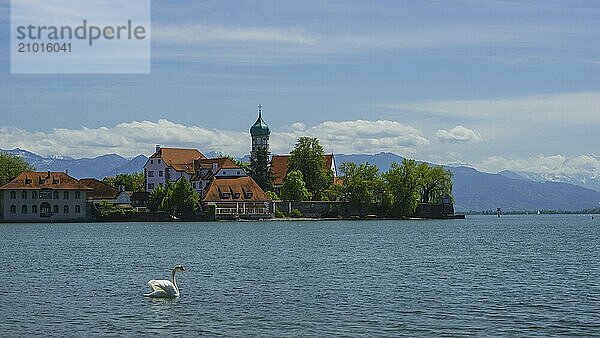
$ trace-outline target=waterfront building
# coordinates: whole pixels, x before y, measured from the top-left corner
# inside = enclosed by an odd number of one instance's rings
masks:
[[[63,172],[49,172],[23,172],[7,184],[0,188],[0,218],[5,222],[40,222],[63,221],[79,221],[87,219],[86,204],[87,193],[92,189]]]
[[[90,188],[86,195],[86,200],[93,204],[99,204],[105,202],[113,204],[117,204],[117,199],[120,195],[120,191],[118,188],[114,187],[94,178],[86,178],[78,180],[79,182]]]
[[[271,215],[271,200],[255,181],[250,176],[236,177],[221,177],[214,178],[206,189],[202,200],[205,205],[214,206],[216,218],[243,217],[257,217],[255,218],[268,217]]]
[[[196,149],[174,148],[163,148],[157,145],[155,153],[149,158],[144,166],[145,186],[147,192],[152,192],[156,187],[166,185],[167,182],[175,182],[182,177],[188,180],[195,174],[194,162],[198,160],[207,158],[201,152]]]
[[[195,174],[191,176],[190,181],[194,190],[199,193],[201,198],[203,197],[210,183],[216,178],[229,178],[246,177],[247,175],[245,170],[229,158],[225,157],[209,159],[202,159],[194,161]]]

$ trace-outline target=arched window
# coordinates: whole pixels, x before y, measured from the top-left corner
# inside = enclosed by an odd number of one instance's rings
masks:
[[[81,213],[81,209],[80,205],[76,205],[75,208],[75,213],[77,214]]]
[[[57,214],[58,212],[59,214],[59,209],[58,205],[54,205],[53,209],[53,213]]]
[[[69,191],[64,191],[63,195],[63,199],[69,199]]]
[[[64,209],[64,213],[67,214],[69,213],[69,206],[67,205],[65,205],[63,209]]]
[[[32,213],[36,213],[38,212],[38,208],[37,205],[32,205]]]
[[[16,193],[15,191],[11,191],[10,194],[10,198],[12,199],[16,199]]]
[[[15,205],[11,205],[10,208],[10,213],[12,214],[16,214],[16,207]]]
[[[81,198],[81,194],[80,191],[76,191],[75,194],[75,199],[79,199]]]
[[[38,193],[38,192],[34,190],[33,192],[32,190],[32,199],[37,199]]]
[[[21,198],[23,199],[27,199],[27,191],[25,190],[24,189],[21,193]]]
[[[51,207],[49,203],[47,202],[43,202],[40,206],[40,212],[42,216],[47,217],[51,212]]]
[[[53,199],[57,199],[59,198],[59,194],[58,191],[54,191],[53,194]]]
[[[27,207],[26,205],[22,205],[21,212],[23,214],[27,214]]]

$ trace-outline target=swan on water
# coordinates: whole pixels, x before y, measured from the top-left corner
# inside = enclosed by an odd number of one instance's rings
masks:
[[[159,298],[174,298],[179,296],[179,289],[177,285],[175,275],[177,271],[186,271],[182,265],[178,265],[173,268],[171,275],[171,280],[150,280],[147,285],[151,288],[152,292],[143,295],[146,297]]]

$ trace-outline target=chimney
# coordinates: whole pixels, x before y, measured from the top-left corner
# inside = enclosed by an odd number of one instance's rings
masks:
[[[158,151],[162,148],[161,147],[160,145],[156,145],[156,152],[160,152]]]

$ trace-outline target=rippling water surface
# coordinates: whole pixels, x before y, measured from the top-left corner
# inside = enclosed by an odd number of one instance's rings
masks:
[[[472,216],[465,220],[439,221],[379,221],[192,223],[149,224],[144,223],[68,224],[0,224],[2,290],[0,294],[0,336],[142,335],[305,336],[398,336],[524,335],[531,336],[575,335],[600,336],[600,221],[587,216],[543,216]],[[154,300],[143,297],[148,279],[168,279],[171,267],[180,262],[188,271],[177,275],[182,296],[175,300]]]

